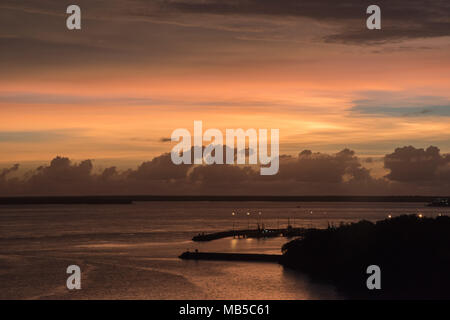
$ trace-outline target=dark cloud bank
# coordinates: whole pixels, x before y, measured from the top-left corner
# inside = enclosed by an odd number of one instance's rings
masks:
[[[326,36],[324,40],[328,42],[359,43],[383,42],[416,38],[428,38],[446,36],[450,36],[450,2],[446,0],[379,0],[375,2],[366,0],[319,0],[313,1],[281,0],[277,1],[269,0],[231,0],[227,1],[217,0],[163,0],[156,1],[158,10],[154,9],[153,14],[178,13],[227,15],[241,15],[245,16],[258,15],[273,17],[292,17],[307,18],[326,23],[337,25],[337,33]],[[381,8],[383,29],[378,32],[371,32],[365,28],[366,11],[367,7],[375,3]]]
[[[247,166],[223,165],[172,165],[169,152],[143,163],[136,169],[121,171],[112,166],[98,173],[94,173],[92,160],[85,160],[75,164],[67,158],[61,157],[54,158],[49,165],[40,167],[27,173],[23,178],[7,177],[18,169],[19,165],[0,170],[0,196],[21,195],[114,195],[134,194],[163,195],[437,195],[448,196],[450,192],[450,154],[442,154],[438,148],[431,146],[426,149],[418,149],[411,146],[399,148],[384,157],[384,167],[388,170],[388,174],[381,178],[375,178],[353,151],[345,149],[335,154],[314,153],[308,150],[302,151],[296,156],[281,156],[279,174],[272,176],[260,176],[258,169]]]
[[[336,42],[356,44],[361,43],[383,42],[419,38],[428,38],[450,36],[450,2],[446,0],[379,0],[375,1],[363,0],[316,0],[312,1],[284,0],[170,0],[128,0],[94,1],[80,0],[76,3],[84,9],[89,19],[98,20],[147,19],[158,21],[171,21],[176,22],[182,17],[190,14],[198,23],[202,16],[262,16],[272,19],[283,19],[287,17],[311,19],[322,23],[336,25],[336,32],[328,35],[322,40],[329,42]],[[0,4],[0,8],[15,11],[11,14],[31,13],[37,15],[36,20],[42,15],[64,17],[67,3],[43,0],[38,2],[29,0],[3,0],[5,4]],[[366,29],[365,23],[367,6],[377,4],[382,9],[382,31],[372,32]]]

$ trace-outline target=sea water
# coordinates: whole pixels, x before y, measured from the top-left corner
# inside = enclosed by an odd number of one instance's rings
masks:
[[[273,202],[138,202],[131,205],[42,205],[0,206],[0,299],[242,299],[337,299],[345,297],[332,286],[315,282],[306,275],[283,267],[275,263],[254,262],[184,261],[177,258],[183,251],[192,250],[218,252],[281,253],[281,246],[289,240],[285,238],[255,239],[238,239],[228,238],[207,242],[192,242],[190,238],[199,233],[238,229],[256,228],[257,224],[270,228],[285,227],[289,223],[294,226],[325,228],[329,225],[337,225],[363,219],[373,221],[403,214],[422,214],[429,217],[448,213],[449,209],[425,207],[423,203]],[[81,289],[69,291],[66,286],[68,265],[78,265],[81,269]]]

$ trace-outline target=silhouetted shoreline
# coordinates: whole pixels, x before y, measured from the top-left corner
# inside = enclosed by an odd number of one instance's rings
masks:
[[[60,197],[10,197],[0,198],[0,205],[35,205],[58,204],[93,204],[97,205],[110,204],[132,204],[133,200],[125,198],[117,197],[112,197],[90,196],[85,197],[71,196],[62,196]]]
[[[61,204],[130,204],[134,202],[149,201],[232,201],[239,202],[258,201],[281,202],[426,202],[430,202],[437,198],[443,196],[225,196],[199,196],[191,195],[187,196],[151,195],[128,195],[124,196],[116,195],[110,196],[27,196],[5,197],[0,197],[0,205]]]
[[[375,222],[363,221],[334,228],[310,230],[303,238],[294,240],[285,244],[282,249],[284,254],[280,261],[283,266],[299,270],[306,273],[316,280],[333,284],[352,298],[403,299],[407,298],[418,299],[450,299],[450,216],[439,216],[435,218],[429,218],[413,215],[403,215],[398,217]],[[381,290],[367,290],[366,281],[369,276],[365,271],[369,265],[378,265],[381,270]]]

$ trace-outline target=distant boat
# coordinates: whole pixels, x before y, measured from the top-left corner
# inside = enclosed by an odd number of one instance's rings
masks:
[[[432,207],[450,207],[450,203],[449,198],[436,198],[438,199],[434,199],[431,203],[427,204],[427,206]]]

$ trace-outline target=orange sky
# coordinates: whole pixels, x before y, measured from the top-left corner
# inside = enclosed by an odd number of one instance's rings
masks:
[[[281,153],[295,154],[304,149],[325,152],[336,152],[345,147],[353,149],[360,155],[381,156],[399,146],[412,144],[417,147],[436,145],[446,152],[450,151],[450,42],[448,36],[417,37],[370,43],[343,43],[321,40],[324,35],[332,34],[345,27],[307,17],[231,16],[189,12],[166,16],[139,18],[110,8],[103,12],[101,7],[90,7],[89,2],[82,2],[81,6],[85,13],[82,31],[65,31],[64,12],[50,4],[39,12],[35,11],[31,2],[26,6],[17,6],[11,1],[0,15],[0,37],[2,41],[0,89],[0,162],[49,160],[58,154],[77,159],[136,159],[145,160],[171,149],[171,142],[161,142],[177,128],[193,129],[193,120],[202,120],[205,128],[279,128]]]

